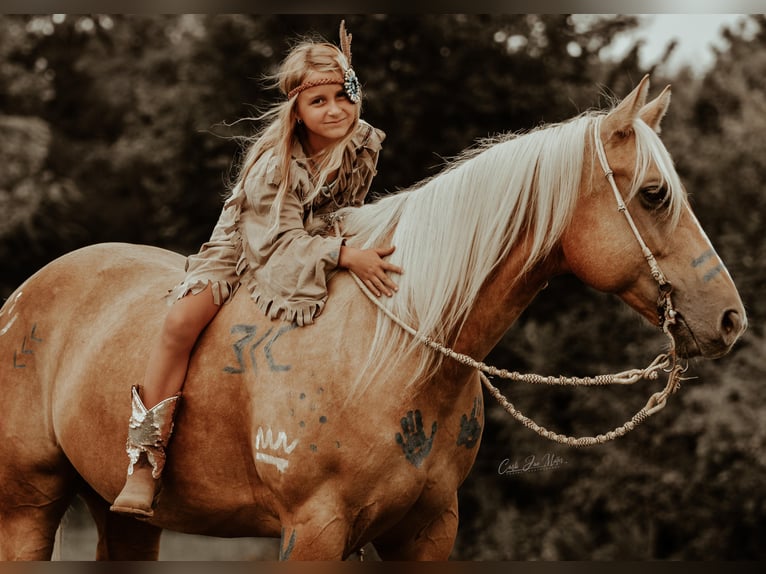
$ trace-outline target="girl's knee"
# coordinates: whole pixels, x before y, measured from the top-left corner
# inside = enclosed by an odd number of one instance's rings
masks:
[[[166,316],[162,330],[162,338],[164,343],[171,346],[183,348],[191,348],[194,344],[210,318],[208,314],[200,312],[201,310],[193,306],[174,305]]]

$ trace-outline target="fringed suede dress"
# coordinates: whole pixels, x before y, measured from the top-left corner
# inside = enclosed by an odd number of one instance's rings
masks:
[[[290,166],[291,186],[281,206],[279,224],[276,234],[271,231],[270,211],[283,177],[279,160],[266,153],[257,161],[243,185],[237,185],[225,202],[221,214],[208,242],[204,243],[198,252],[187,258],[185,279],[170,292],[173,300],[201,292],[210,283],[215,304],[222,305],[231,299],[241,284],[245,285],[257,306],[270,318],[280,318],[302,325],[311,324],[326,302],[328,276],[338,265],[342,238],[332,235],[312,234],[306,229],[318,227],[315,220],[328,217],[341,207],[362,205],[376,171],[377,159],[386,134],[361,120],[344,153],[343,163],[336,181],[321,192],[311,205],[304,205],[303,200],[313,189],[309,174],[308,160],[300,144],[294,144]]]

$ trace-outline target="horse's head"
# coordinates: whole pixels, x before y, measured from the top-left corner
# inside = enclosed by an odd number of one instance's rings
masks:
[[[645,77],[635,90],[597,124],[600,138],[617,187],[640,236],[656,259],[662,272],[672,286],[672,300],[678,315],[676,323],[672,328],[679,352],[687,356],[719,357],[729,351],[747,325],[745,310],[731,277],[696,219],[668,154],[658,136],[660,122],[670,103],[669,86],[653,101],[646,103],[649,80]],[[627,218],[619,211],[616,197],[598,159],[596,139],[589,139],[585,152],[592,154],[593,161],[586,160],[583,175],[582,196],[575,210],[572,223],[562,237],[562,249],[567,269],[591,286],[602,291],[616,293],[634,309],[654,323],[658,323],[658,283],[652,275],[645,256]]]

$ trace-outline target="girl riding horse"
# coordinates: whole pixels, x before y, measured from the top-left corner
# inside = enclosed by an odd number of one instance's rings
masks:
[[[261,118],[271,120],[249,146],[232,193],[226,201],[209,241],[187,259],[185,279],[171,291],[174,301],[149,358],[142,387],[132,387],[132,407],[126,448],[129,458],[126,484],[110,509],[118,513],[146,517],[152,516],[176,409],[187,372],[191,351],[200,333],[244,282],[257,306],[271,318],[281,318],[301,326],[311,324],[326,302],[328,275],[338,267],[351,270],[377,295],[392,295],[398,288],[386,272],[402,273],[402,269],[382,259],[393,252],[393,247],[363,249],[347,246],[340,235],[309,233],[309,229],[330,230],[332,213],[341,207],[362,205],[374,175],[384,133],[360,119],[362,89],[351,65],[350,38],[342,21],[340,28],[342,50],[329,43],[302,42],[290,51],[275,76],[284,99]]]

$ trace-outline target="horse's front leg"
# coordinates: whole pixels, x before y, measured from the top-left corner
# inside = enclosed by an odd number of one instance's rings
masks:
[[[333,500],[326,500],[322,501],[315,499],[303,505],[282,519],[282,526],[279,556],[279,560],[344,560],[349,552],[347,548],[349,531],[349,523],[341,506]]]
[[[405,527],[392,529],[391,533],[375,540],[374,545],[381,559],[385,560],[408,561],[446,561],[449,557],[453,548],[458,526],[458,511],[457,492],[453,500],[442,512],[413,535],[401,535],[409,529]]]

